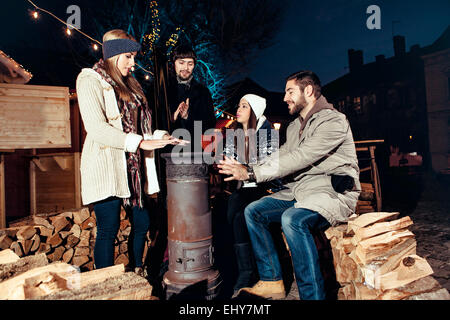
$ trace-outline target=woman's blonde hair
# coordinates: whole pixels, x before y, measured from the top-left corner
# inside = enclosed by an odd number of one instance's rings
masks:
[[[115,88],[118,94],[120,99],[128,102],[133,99],[132,95],[133,93],[141,97],[145,104],[147,103],[144,93],[141,86],[135,78],[131,75],[123,76],[122,75],[117,67],[117,62],[120,55],[116,55],[105,60],[104,63],[105,70],[118,86]],[[128,39],[136,41],[133,37],[124,31],[120,29],[115,29],[109,31],[104,34],[103,38],[103,42],[110,40],[119,39]]]

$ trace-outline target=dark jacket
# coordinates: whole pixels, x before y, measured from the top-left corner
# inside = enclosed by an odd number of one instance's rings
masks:
[[[194,121],[202,121],[202,134],[208,129],[215,128],[216,120],[212,98],[208,89],[194,79],[192,79],[189,86],[184,84],[179,84],[174,76],[169,79],[168,94],[168,100],[170,111],[172,116],[177,109],[180,103],[188,98],[189,98],[189,102],[188,117],[185,121],[180,115],[175,122],[171,121],[172,126],[170,129],[171,132],[179,128],[187,129],[191,135],[191,141],[194,137]]]

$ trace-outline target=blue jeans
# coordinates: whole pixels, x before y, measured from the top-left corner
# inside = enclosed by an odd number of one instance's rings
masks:
[[[114,265],[114,242],[120,226],[120,214],[122,201],[120,198],[112,197],[95,203],[94,207],[97,223],[97,235],[94,250],[95,269],[103,268]],[[127,208],[130,217],[131,229],[130,235],[128,241],[128,251],[130,264],[134,267],[142,267],[143,252],[147,233],[150,222],[148,211],[144,208],[134,207],[132,208]]]
[[[302,208],[294,208],[295,200],[287,201],[267,197],[251,203],[245,208],[245,217],[256,260],[260,278],[264,281],[275,281],[282,280],[281,265],[268,227],[271,222],[280,222],[291,253],[295,276],[301,300],[325,300],[325,294],[323,277],[321,273],[317,249],[310,229],[322,229],[330,226],[329,222],[317,212]]]

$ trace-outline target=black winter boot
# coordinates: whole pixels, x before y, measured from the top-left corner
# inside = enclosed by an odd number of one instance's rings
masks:
[[[259,279],[253,252],[250,243],[240,243],[234,245],[236,257],[238,268],[238,277],[236,283],[234,287],[234,296],[236,295],[239,289],[246,287],[252,287]]]

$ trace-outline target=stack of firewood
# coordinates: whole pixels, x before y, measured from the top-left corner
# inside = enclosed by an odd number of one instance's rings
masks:
[[[34,300],[38,299],[49,300],[86,300],[90,299],[101,300],[153,300],[158,298],[152,296],[152,287],[146,279],[132,272],[126,272],[123,264],[116,265],[111,267],[81,273],[77,267],[63,262],[56,262],[50,263],[44,253],[21,258],[10,249],[0,250],[0,300]]]
[[[361,190],[362,188],[357,204],[356,213],[359,214],[370,212],[373,212],[375,207],[375,193],[373,185],[370,183],[361,183]]]
[[[93,270],[94,266],[93,249],[95,244],[96,232],[96,225],[95,212],[86,207],[76,210],[59,213],[39,214],[25,218],[10,224],[8,229],[0,229],[0,249],[11,249],[20,257],[45,253],[51,262],[60,261],[80,267],[82,271]],[[114,258],[115,258],[115,264],[122,264],[126,265],[129,263],[128,252],[128,239],[131,230],[131,226],[129,220],[126,216],[126,212],[122,209],[120,216],[120,228],[116,238]],[[145,247],[144,258],[146,254],[150,243],[149,237],[147,237],[147,244]]]
[[[398,212],[371,212],[350,219],[348,223],[329,228],[325,233],[331,244],[337,281],[342,284],[337,297],[342,300],[362,300],[439,299],[450,299],[448,291],[440,285],[431,275],[433,271],[427,261],[416,254],[416,241],[413,233],[407,229],[413,223],[409,216],[398,219]]]

